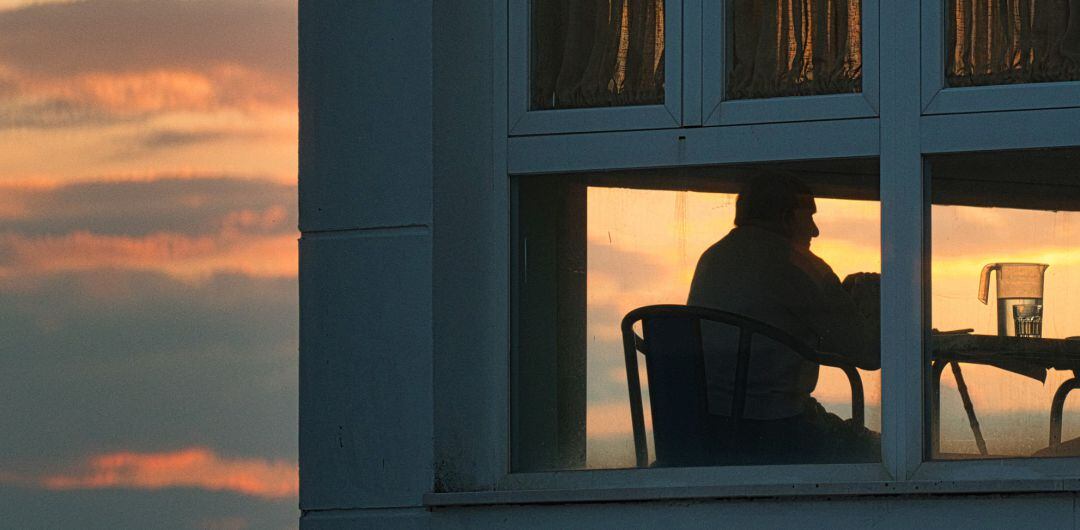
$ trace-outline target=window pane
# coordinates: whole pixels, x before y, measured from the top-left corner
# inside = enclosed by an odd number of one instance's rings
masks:
[[[1080,334],[1080,306],[1075,300],[1080,294],[1080,188],[1074,175],[1080,166],[1080,153],[1068,151],[1027,151],[1019,152],[938,157],[932,160],[932,246],[931,250],[932,318],[930,388],[931,413],[928,444],[931,457],[940,459],[1080,455],[1080,415],[1075,400],[1065,403],[1063,444],[1049,445],[1054,394],[1080,369],[1080,341],[1066,339]]]
[[[517,316],[513,393],[513,470],[635,467],[636,457],[626,358],[619,323],[632,309],[653,304],[693,304],[733,312],[778,326],[814,349],[846,355],[870,369],[857,371],[865,391],[865,430],[852,427],[851,385],[841,369],[816,364],[766,337],[754,337],[741,430],[749,437],[730,449],[738,340],[729,324],[702,323],[701,372],[672,374],[659,360],[664,351],[636,355],[642,394],[647,466],[878,461],[880,420],[880,379],[877,371],[878,319],[877,274],[880,264],[876,161],[849,162],[844,166],[867,173],[841,177],[830,171],[789,171],[809,186],[817,214],[806,214],[820,231],[810,242],[810,251],[756,220],[734,226],[738,190],[762,171],[755,169],[712,169],[702,176],[639,174],[587,177],[525,177],[517,179],[518,202]],[[654,401],[659,391],[671,404],[681,390],[698,393],[709,403],[702,416],[669,413],[672,405]],[[655,326],[643,331],[639,323],[634,331],[652,345],[660,344]],[[688,421],[705,430],[693,438],[677,421]],[[839,280],[859,271],[872,274],[849,278],[846,291]],[[664,425],[653,431],[653,414]]]
[[[532,0],[531,106],[532,110],[658,104],[664,103],[664,0]]]
[[[727,99],[743,99],[861,92],[862,80],[861,0],[730,0],[730,45]]]
[[[953,87],[1080,80],[1080,7],[1077,3],[1058,0],[946,0],[946,76],[948,85]]]

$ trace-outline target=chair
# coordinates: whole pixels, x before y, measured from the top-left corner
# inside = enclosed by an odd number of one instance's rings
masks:
[[[857,426],[864,426],[864,402],[861,378],[854,366],[837,357],[815,351],[798,339],[775,327],[737,314],[708,308],[678,305],[652,305],[630,311],[621,322],[637,467],[649,467],[637,355],[640,351],[645,357],[649,385],[657,466],[693,466],[749,463],[735,436],[743,420],[753,336],[760,335],[784,345],[810,361],[842,369],[848,377],[852,391],[852,419]],[[728,418],[709,413],[701,329],[701,321],[714,322],[737,328],[739,337],[732,409]],[[643,337],[637,335],[633,325],[641,321]]]

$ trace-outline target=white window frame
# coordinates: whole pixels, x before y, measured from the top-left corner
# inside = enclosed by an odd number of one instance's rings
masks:
[[[944,13],[946,0],[921,0],[922,10],[922,39],[923,85],[922,89],[923,113],[928,115],[943,114],[1067,108],[1080,106],[1080,81],[1039,83],[953,88],[945,88],[945,35]]]
[[[619,169],[650,167],[659,168],[686,165],[712,165],[768,161],[874,157],[878,154],[876,119],[863,119],[771,124],[758,126],[690,128],[673,131],[643,131],[523,137],[509,139],[508,176],[548,173],[584,173],[614,169],[611,159],[621,160]],[[617,489],[634,488],[704,487],[749,485],[785,487],[793,482],[827,484],[889,480],[889,474],[882,463],[865,464],[689,468],[679,469],[629,469],[518,473],[509,472],[494,489],[511,491],[544,489],[583,490],[602,486]],[[851,140],[847,142],[804,141],[808,139],[834,139],[842,136]],[[761,134],[786,141],[760,142]]]
[[[878,35],[879,21],[879,0],[862,0],[862,69],[863,79],[861,93],[737,100],[726,100],[728,61],[727,53],[708,55],[706,50],[724,50],[728,41],[729,25],[729,0],[687,0],[686,12],[698,12],[703,25],[700,43],[695,56],[701,69],[702,113],[705,125],[730,125],[874,117],[878,115],[879,101]],[[691,59],[687,58],[688,70]]]
[[[920,150],[922,158],[940,154],[1051,148],[1080,146],[1080,107],[1056,110],[1025,110],[1005,112],[984,112],[923,116],[920,120]],[[909,459],[907,465],[910,481],[997,481],[1008,491],[1022,491],[1041,481],[1055,481],[1062,490],[1075,491],[1080,489],[1080,457],[1044,458],[1023,457],[991,460],[956,461]],[[906,431],[922,438],[924,426],[920,414],[918,426],[911,417],[905,419]],[[925,220],[926,231],[924,252],[928,270],[930,260],[929,237],[930,217],[927,209]],[[930,182],[929,163],[923,163],[926,187]],[[925,298],[930,298],[929,279],[927,275]],[[929,385],[928,375],[920,384]],[[916,366],[927,365],[922,358]]]
[[[509,135],[548,134],[680,127],[682,123],[682,81],[683,0],[665,0],[665,104],[587,108],[540,110],[530,110],[531,75],[530,0],[509,0]]]

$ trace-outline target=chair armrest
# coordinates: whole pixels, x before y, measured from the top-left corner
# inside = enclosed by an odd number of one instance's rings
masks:
[[[865,427],[865,410],[863,385],[861,380],[861,376],[856,368],[850,365],[837,366],[844,371],[850,383],[852,396],[852,422],[860,427]]]
[[[1063,382],[1057,390],[1052,400],[1050,423],[1049,447],[1060,445],[1062,436],[1062,424],[1063,410],[1066,398],[1070,392],[1080,387],[1080,378],[1075,377],[1074,371],[1074,377]]]
[[[798,352],[805,358],[821,365],[837,368],[843,371],[847,377],[851,386],[852,406],[852,422],[861,427],[865,427],[865,405],[864,390],[860,374],[855,366],[848,360],[832,353],[802,350]]]

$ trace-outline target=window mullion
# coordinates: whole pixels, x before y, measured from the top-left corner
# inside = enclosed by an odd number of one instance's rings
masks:
[[[926,222],[920,141],[920,36],[920,7],[918,2],[882,2],[880,20],[889,22],[880,25],[881,49],[890,51],[880,56],[881,87],[881,143],[882,271],[882,394],[883,460],[890,473],[898,480],[909,479],[922,462],[923,419],[923,398],[922,385],[924,309],[923,296],[925,252],[924,229]]]

